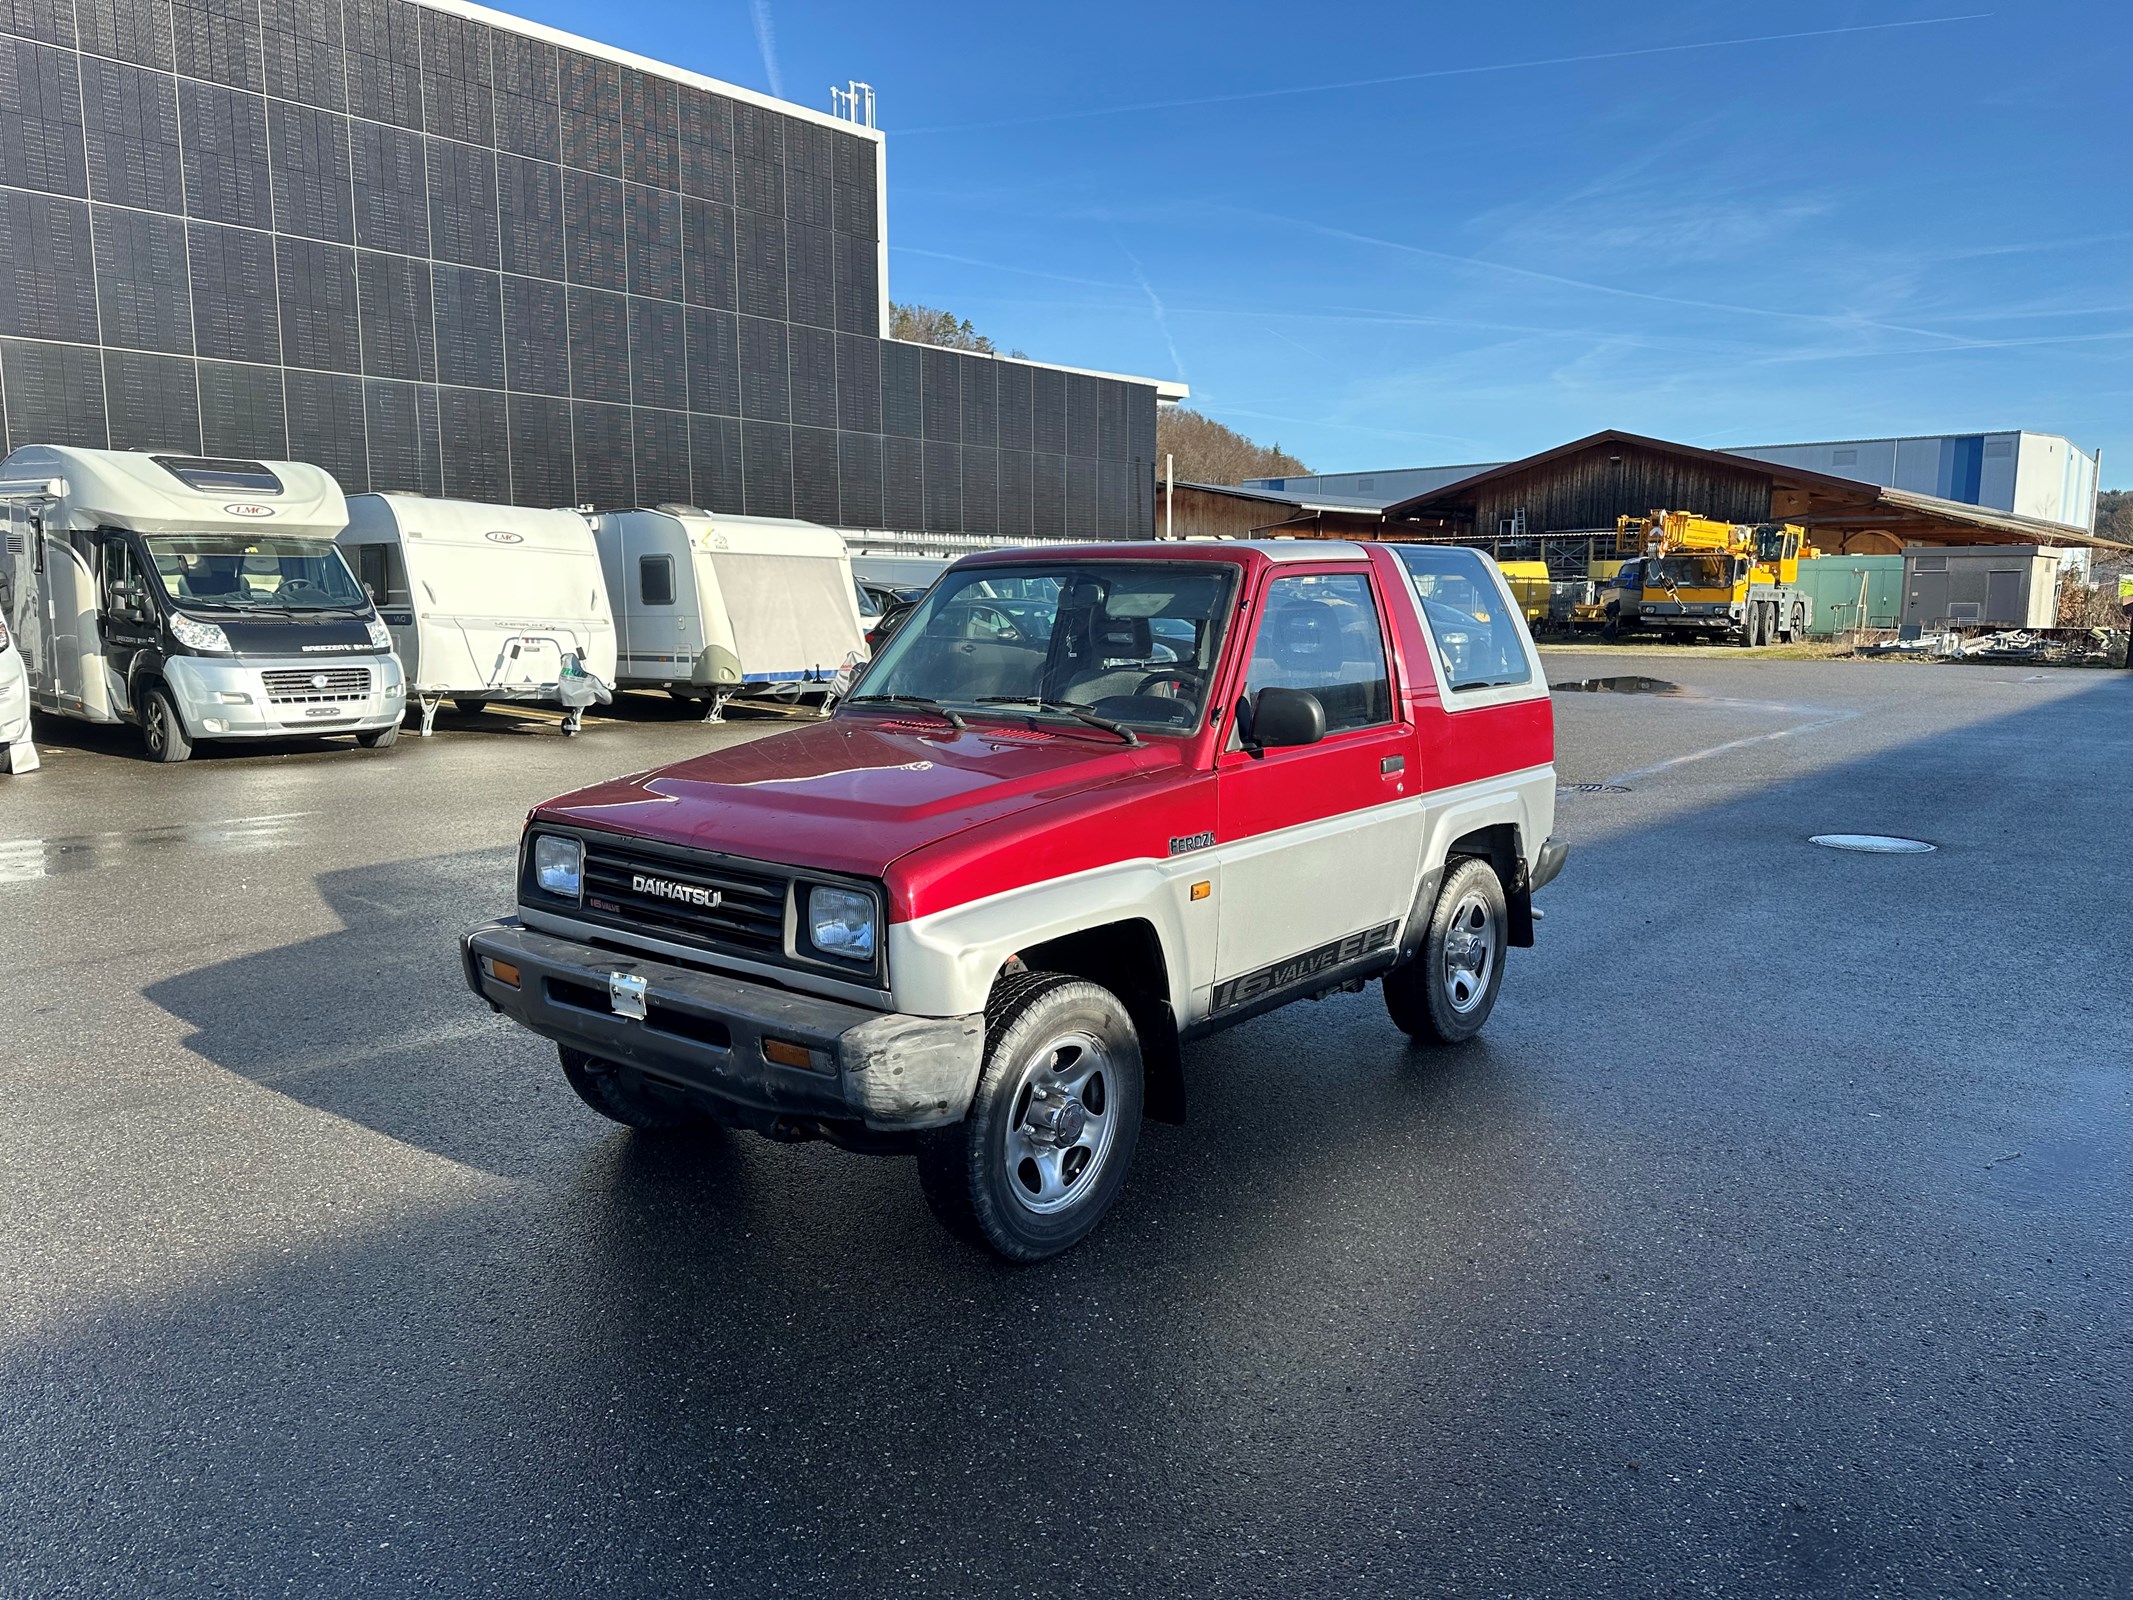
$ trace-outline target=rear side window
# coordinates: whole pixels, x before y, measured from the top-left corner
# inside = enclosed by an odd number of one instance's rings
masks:
[[[1532,670],[1516,611],[1493,568],[1479,552],[1460,546],[1406,545],[1396,551],[1421,601],[1423,613],[1447,672],[1447,689],[1454,691],[1523,684],[1531,680]]]
[[[675,604],[675,592],[673,562],[671,556],[642,556],[638,562],[640,601],[647,606],[668,606]]]
[[[1271,686],[1310,691],[1323,705],[1328,734],[1390,722],[1391,702],[1382,634],[1369,580],[1360,572],[1279,577],[1268,586],[1266,603],[1247,674],[1246,694]]]

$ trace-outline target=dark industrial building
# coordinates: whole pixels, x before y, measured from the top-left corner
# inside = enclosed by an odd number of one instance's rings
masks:
[[[1144,537],[1152,528],[1156,384],[887,341],[879,133],[468,5],[382,0],[0,0],[0,448],[37,442],[313,460],[350,490],[403,490],[533,505],[695,503],[716,511],[806,518],[831,525],[1020,537]]]

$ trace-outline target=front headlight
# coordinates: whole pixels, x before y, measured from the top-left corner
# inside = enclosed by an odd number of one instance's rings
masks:
[[[581,894],[583,847],[577,839],[545,834],[536,836],[533,843],[533,871],[536,884],[545,893],[572,900],[578,900]]]
[[[367,620],[367,626],[370,643],[375,649],[388,650],[392,645],[391,635],[385,624],[374,616]]]
[[[204,652],[232,654],[232,648],[223,629],[215,624],[202,622],[174,612],[170,620],[171,631],[177,640],[188,648]]]
[[[863,892],[823,886],[810,889],[807,905],[807,928],[811,945],[821,954],[858,962],[872,962],[876,947],[876,909],[873,897]]]

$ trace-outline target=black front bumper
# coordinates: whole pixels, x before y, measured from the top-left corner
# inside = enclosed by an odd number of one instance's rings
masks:
[[[461,937],[466,978],[476,994],[532,1031],[592,1056],[628,1067],[762,1117],[856,1123],[878,1131],[911,1130],[954,1123],[967,1112],[983,1057],[983,1016],[928,1018],[889,1013],[541,933],[511,918],[477,927]],[[643,1018],[618,1011],[611,979],[643,979]],[[764,1052],[765,1038],[803,1047],[811,1064],[804,1068],[771,1061]],[[483,957],[518,969],[517,985],[501,981],[484,965]]]

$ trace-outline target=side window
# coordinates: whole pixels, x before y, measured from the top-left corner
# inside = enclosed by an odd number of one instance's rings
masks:
[[[1342,573],[1277,577],[1268,587],[1266,604],[1247,673],[1247,695],[1269,686],[1307,690],[1317,697],[1325,711],[1328,734],[1390,722],[1391,699],[1380,623],[1367,574]]]
[[[1403,545],[1396,551],[1419,597],[1425,621],[1445,665],[1450,691],[1523,684],[1531,680],[1532,670],[1514,605],[1509,601],[1494,570],[1479,552],[1465,547],[1444,545]]]
[[[676,603],[672,556],[640,557],[638,565],[640,601],[649,606],[668,606]]]
[[[119,605],[136,599],[146,601],[146,592],[140,581],[139,568],[132,551],[124,539],[114,535],[106,537],[103,550],[101,609],[108,613],[115,610]]]
[[[396,544],[371,544],[357,547],[357,576],[379,606],[391,608],[408,607],[412,602],[401,552]]]

